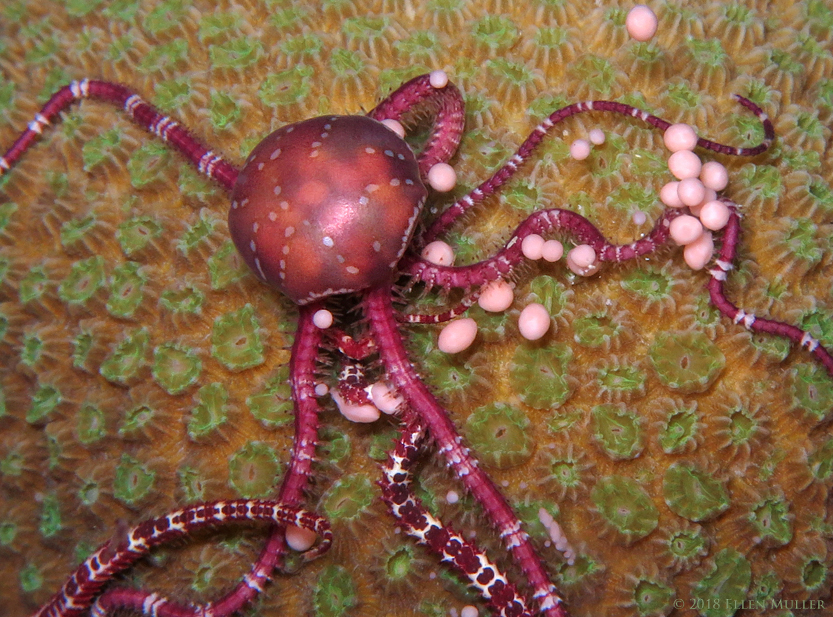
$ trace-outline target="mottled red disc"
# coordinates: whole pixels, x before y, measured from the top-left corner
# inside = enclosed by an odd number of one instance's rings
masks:
[[[334,294],[357,291],[389,281],[396,265],[407,247],[427,193],[420,179],[416,158],[404,140],[379,122],[363,116],[326,116],[288,125],[270,134],[255,147],[240,173],[232,194],[229,227],[234,243],[250,268],[262,279],[278,288],[299,305]]]

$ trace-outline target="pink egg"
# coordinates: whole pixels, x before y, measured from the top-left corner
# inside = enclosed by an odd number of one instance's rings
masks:
[[[326,309],[322,309],[317,311],[313,316],[313,322],[316,327],[320,329],[325,329],[329,328],[332,324],[334,319],[332,313]]]
[[[538,340],[549,330],[551,318],[549,314],[544,306],[538,303],[532,303],[525,307],[520,314],[518,324],[521,335],[528,340]]]
[[[605,141],[605,134],[603,130],[599,129],[592,129],[589,133],[589,139],[592,144],[597,145],[602,145]]]
[[[384,382],[377,382],[372,385],[370,393],[373,404],[382,412],[388,414],[394,413],[405,400],[394,392],[389,385]]]
[[[370,423],[376,421],[381,415],[380,411],[375,405],[369,404],[357,404],[351,403],[342,397],[336,390],[331,392],[332,398],[336,403],[341,414],[347,419],[353,422],[362,423]]]
[[[398,135],[401,139],[405,137],[405,130],[401,123],[396,120],[392,119],[385,119],[381,121],[381,123]]]
[[[687,265],[694,270],[701,270],[710,260],[714,251],[714,245],[711,232],[706,231],[694,242],[685,246],[683,253],[684,259]]]
[[[595,251],[591,246],[585,244],[579,245],[570,250],[567,255],[567,264],[570,270],[576,274],[582,276],[590,276],[598,271],[599,265]]]
[[[702,236],[703,232],[703,227],[700,221],[696,217],[688,215],[681,215],[671,221],[669,231],[671,238],[679,245],[687,245],[692,243]]]
[[[687,150],[681,150],[672,154],[668,160],[668,165],[669,169],[674,176],[680,180],[688,178],[696,178],[699,176],[702,166],[700,159],[694,152]]]
[[[438,240],[430,243],[424,247],[421,253],[422,258],[431,263],[444,266],[451,266],[454,262],[455,256],[453,250],[450,245],[442,241]]]
[[[672,181],[665,184],[660,191],[660,199],[666,206],[676,208],[685,207],[679,197],[678,192],[679,181]]]
[[[647,219],[646,213],[640,210],[638,210],[633,213],[632,218],[633,222],[637,225],[641,225],[645,223]]]
[[[521,247],[523,253],[526,258],[533,260],[538,260],[542,258],[543,254],[544,238],[537,234],[530,234],[523,239]]]
[[[438,341],[438,347],[440,351],[451,354],[460,352],[468,348],[474,341],[477,334],[477,324],[472,318],[465,318],[453,321],[444,327],[440,333]]]
[[[644,5],[635,5],[629,12],[626,18],[626,28],[631,37],[638,41],[645,42],[651,39],[656,32],[658,24],[658,20],[654,12],[648,7]]]
[[[682,179],[677,187],[678,196],[683,205],[688,206],[695,206],[701,203],[706,194],[705,188],[700,180],[695,177]]]
[[[445,163],[437,163],[428,170],[427,178],[428,182],[433,189],[439,192],[447,192],[452,190],[456,185],[456,173],[453,167]]]
[[[295,551],[302,552],[306,551],[314,545],[317,536],[314,531],[293,525],[288,525],[285,531],[285,539],[288,546]]]
[[[728,181],[728,173],[725,167],[720,163],[716,161],[707,161],[702,167],[700,174],[700,178],[705,186],[716,191],[720,191],[727,187]]]
[[[697,135],[693,127],[687,124],[679,123],[670,125],[663,135],[664,145],[673,152],[685,150],[692,150],[696,147],[697,141]]]
[[[729,208],[722,202],[715,200],[705,203],[700,211],[699,216],[703,226],[708,229],[716,231],[722,229],[728,222],[730,215]]]
[[[562,256],[564,252],[563,246],[558,240],[546,240],[542,248],[542,256],[545,261],[552,262],[558,261]]]
[[[485,310],[491,312],[502,312],[509,308],[514,300],[514,293],[511,285],[507,282],[503,280],[497,280],[486,284],[482,287],[478,302],[479,306]]]
[[[448,83],[449,79],[445,71],[441,70],[435,70],[430,73],[429,78],[429,82],[432,87],[436,89],[444,88]]]
[[[576,139],[570,146],[570,153],[571,157],[577,160],[583,160],[589,157],[590,151],[590,144],[587,140],[581,139]]]

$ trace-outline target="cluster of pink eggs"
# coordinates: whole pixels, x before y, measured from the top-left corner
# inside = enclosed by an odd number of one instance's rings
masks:
[[[728,174],[722,164],[712,161],[703,164],[693,150],[697,144],[697,134],[691,126],[684,124],[673,124],[664,133],[664,142],[671,154],[668,160],[669,170],[676,179],[664,185],[660,192],[660,200],[668,207],[688,210],[671,221],[669,230],[670,238],[683,247],[684,261],[694,270],[702,269],[713,256],[714,246],[711,232],[722,229],[728,222],[730,210],[716,195],[727,186]],[[522,240],[521,249],[526,259],[558,262],[563,256],[570,271],[579,276],[591,276],[598,271],[600,264],[594,248],[586,244],[577,245],[566,252],[561,242],[531,233]],[[383,382],[368,386],[368,402],[360,404],[352,404],[342,399],[336,391],[331,393],[343,415],[356,422],[373,422],[383,412],[392,413],[402,401]],[[473,318],[459,318],[448,323],[440,332],[437,344],[439,350],[449,354],[459,353],[470,347],[476,339],[478,327]],[[504,280],[496,280],[486,284],[478,291],[477,304],[486,311],[498,313],[508,310],[514,302],[513,284]],[[517,328],[523,337],[532,341],[542,338],[551,327],[551,316],[542,304],[530,303],[520,311]],[[657,28],[657,16],[645,5],[637,5],[628,14],[625,26],[635,40],[646,41],[653,37]],[[436,265],[451,266],[455,262],[454,248],[439,239],[426,245],[420,254],[423,259]],[[429,185],[438,192],[449,192],[456,186],[456,175],[453,168],[443,162],[430,170],[427,176]],[[593,146],[600,146],[606,141],[602,129],[594,129],[588,132],[588,139],[577,139],[570,145],[570,156],[577,160],[587,159]],[[314,322],[321,328],[328,328],[334,320],[328,310],[317,312]],[[443,71],[435,71],[431,77],[433,86],[442,87],[448,81]],[[396,121],[386,120],[385,125],[403,138],[405,129]],[[647,218],[644,212],[637,211],[632,218],[637,225],[643,224]],[[322,396],[329,389],[320,383],[316,392]]]

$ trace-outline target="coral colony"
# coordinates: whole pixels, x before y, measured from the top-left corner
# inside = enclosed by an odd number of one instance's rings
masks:
[[[398,526],[459,574],[499,616],[570,614],[512,508],[463,442],[451,418],[417,374],[406,352],[400,323],[448,323],[439,336],[439,350],[453,354],[468,348],[478,334],[475,320],[461,317],[475,302],[488,312],[503,312],[512,305],[515,270],[527,260],[563,261],[577,276],[594,276],[606,262],[621,262],[650,254],[670,241],[682,246],[686,263],[695,270],[708,267],[710,301],[739,328],[784,336],[810,353],[833,376],[833,357],[807,331],[744,311],[726,298],[723,288],[741,239],[738,206],[720,192],[727,186],[726,169],[711,160],[702,165],[694,147],[729,155],[755,156],[768,148],[775,136],[768,116],[748,99],[736,97],[763,124],[765,140],[754,148],[737,148],[700,138],[691,126],[670,123],[620,102],[596,101],[573,104],[549,115],[492,177],[434,217],[424,230],[418,224],[431,189],[441,193],[455,187],[455,172],[449,165],[462,136],[464,112],[461,94],[441,70],[409,80],[366,116],[324,116],[281,127],[259,143],[240,170],[194,139],[178,121],[164,115],[123,85],[85,79],[61,88],[0,160],[0,172],[6,173],[71,104],[88,98],[114,104],[140,125],[178,151],[200,171],[230,192],[229,228],[236,247],[255,275],[297,303],[300,316],[291,353],[290,380],[295,410],[295,437],[289,466],[275,500],[237,499],[186,506],[118,533],[83,562],[37,616],[104,615],[125,607],[157,616],[231,615],[256,598],[289,548],[311,560],[329,549],[333,537],[327,520],[302,508],[318,438],[319,401],[330,394],[348,420],[371,423],[385,413],[398,417],[402,431],[382,470],[382,496]],[[472,265],[454,266],[454,250],[440,239],[460,216],[498,191],[529,159],[554,126],[575,114],[603,111],[630,116],[663,131],[673,180],[660,191],[666,208],[647,235],[627,245],[612,245],[588,219],[568,210],[553,208],[532,213],[493,257]],[[153,548],[204,528],[257,520],[271,522],[273,531],[249,573],[228,594],[201,607],[148,591],[109,583]],[[428,512],[412,489],[412,468],[425,453],[425,436],[477,501],[526,579],[520,591],[475,544]],[[462,300],[438,314],[408,313],[397,308],[402,283],[429,291],[462,292]],[[550,327],[551,318],[543,304],[530,303],[522,309],[517,327],[525,339],[539,340]],[[412,152],[400,120],[415,109],[429,112],[433,118],[427,140]],[[555,518],[542,509],[539,519],[569,564],[576,556]],[[641,41],[651,37],[657,22],[640,10],[628,17],[628,30]],[[332,392],[318,377],[328,355],[339,355],[342,370]],[[595,130],[569,147],[573,158],[585,159],[593,146],[604,142],[605,133]],[[363,319],[342,317],[346,305],[357,305]],[[569,238],[575,244],[568,251],[553,235]],[[637,211],[634,222],[643,223],[645,215]]]

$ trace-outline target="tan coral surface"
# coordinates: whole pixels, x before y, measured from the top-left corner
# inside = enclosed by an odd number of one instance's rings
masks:
[[[454,163],[460,178],[457,197],[488,177],[547,113],[568,102],[604,97],[635,104],[672,121],[689,122],[708,138],[736,145],[754,145],[762,136],[758,121],[731,99],[732,92],[752,98],[772,117],[779,137],[771,151],[750,160],[716,156],[730,171],[729,195],[743,206],[743,231],[738,270],[729,277],[728,296],[748,311],[799,324],[833,346],[832,180],[833,6],[830,1],[649,2],[659,15],[659,34],[647,45],[630,40],[623,25],[629,3],[556,0],[170,1],[9,0],[0,7],[0,147],[7,148],[57,87],[83,77],[120,81],[189,126],[197,137],[239,165],[259,139],[283,124],[326,113],[361,113],[410,76],[442,67],[461,88],[467,103],[467,132]],[[473,348],[453,359],[439,355],[435,328],[410,328],[407,336],[414,360],[524,519],[536,522],[539,506],[554,513],[579,558],[569,567],[535,523],[530,528],[574,615],[789,615],[788,606],[831,607],[832,522],[828,505],[833,473],[833,445],[828,420],[833,401],[833,382],[801,351],[728,322],[707,305],[706,273],[687,270],[679,250],[665,249],[637,263],[604,267],[594,278],[577,280],[560,264],[527,267],[517,281],[515,306],[507,319],[474,312],[482,331]],[[225,194],[113,108],[89,100],[73,108],[0,184],[0,617],[25,616],[50,597],[79,560],[121,528],[195,500],[270,493],[287,460],[293,430],[285,383],[295,309],[245,271],[228,241]],[[251,615],[448,615],[473,602],[431,557],[395,532],[374,485],[395,425],[350,425],[328,404],[310,504],[332,518],[337,542],[328,556],[273,580]],[[467,217],[451,234],[461,263],[488,256],[531,209],[560,206],[580,211],[618,243],[641,236],[661,212],[656,193],[667,179],[661,136],[634,119],[592,113],[565,122],[504,192]],[[244,575],[265,534],[255,526],[213,533],[157,553],[126,574],[123,581],[193,601],[215,597]],[[471,532],[515,576],[494,533],[435,457],[420,469],[422,496],[445,517]],[[556,327],[537,345],[521,339],[514,324],[519,309],[532,300],[549,305]],[[596,126],[606,130],[607,140],[586,162],[569,160],[566,146]],[[631,217],[639,209],[649,216],[640,227]],[[449,490],[464,498],[449,505]]]

